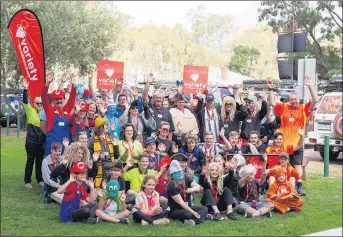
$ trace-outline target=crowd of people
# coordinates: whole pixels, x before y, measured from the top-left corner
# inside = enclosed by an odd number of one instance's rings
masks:
[[[94,224],[104,221],[128,225],[130,214],[135,223],[143,225],[167,225],[170,219],[180,221],[187,225],[195,225],[207,221],[228,219],[233,221],[240,217],[253,218],[261,216],[271,217],[274,210],[283,213],[294,211],[299,212],[304,202],[301,196],[306,195],[302,184],[306,179],[306,166],[309,161],[303,160],[304,133],[309,116],[317,100],[307,77],[306,83],[313,99],[308,103],[302,104],[297,94],[291,94],[287,101],[276,100],[272,81],[268,79],[269,91],[257,95],[250,91],[245,97],[242,88],[235,90],[230,86],[218,105],[212,91],[200,91],[196,94],[182,94],[182,87],[168,93],[162,90],[151,90],[150,86],[154,79],[153,74],[148,75],[144,89],[140,96],[138,88],[126,85],[123,78],[118,78],[112,90],[99,90],[99,99],[92,85],[93,73],[88,72],[89,84],[87,89],[77,81],[76,75],[64,73],[58,89],[49,94],[49,88],[54,79],[53,72],[47,74],[46,84],[39,98],[31,98],[30,106],[28,95],[28,82],[24,80],[23,104],[28,120],[26,143],[27,160],[24,180],[26,188],[32,188],[31,179],[34,164],[37,183],[42,186],[45,202],[57,202],[60,206],[59,220],[64,223],[79,222]],[[258,156],[263,166],[248,162],[248,156]],[[268,162],[270,156],[277,157],[277,164],[272,168]]]

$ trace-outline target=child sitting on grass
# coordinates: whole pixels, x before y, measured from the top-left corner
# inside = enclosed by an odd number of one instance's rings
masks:
[[[58,188],[57,193],[64,194],[61,206],[60,213],[59,217],[61,221],[65,223],[76,222],[81,221],[86,223],[93,224],[97,223],[97,218],[95,218],[95,211],[98,205],[94,204],[96,199],[96,195],[94,189],[94,182],[92,177],[88,181],[90,189],[90,196],[86,191],[82,184],[86,179],[87,171],[87,167],[85,163],[81,162],[75,162],[71,168],[70,173],[70,178],[68,181]]]
[[[240,202],[236,209],[240,213],[245,214],[247,218],[249,218],[266,215],[268,217],[272,216],[271,212],[274,207],[273,203],[269,202],[259,202],[259,197],[258,188],[264,184],[266,180],[266,174],[264,173],[259,181],[255,180],[256,171],[256,167],[250,164],[243,167],[240,172],[239,176],[242,177],[238,182],[238,190]]]
[[[276,177],[276,181],[272,184],[270,186],[267,192],[267,197],[266,201],[274,204],[275,208],[283,214],[289,211],[295,211],[299,212],[304,201],[299,196],[292,183],[286,179],[286,175],[287,171],[285,167],[277,166],[273,168],[273,172]]]
[[[154,225],[164,225],[169,224],[169,220],[163,217],[170,211],[169,207],[162,209],[159,202],[159,194],[155,190],[156,182],[156,178],[151,175],[146,175],[143,180],[142,189],[136,196],[135,206],[132,210],[133,218],[136,223],[141,223],[142,226],[151,224]]]
[[[100,199],[97,210],[96,211],[96,215],[100,218],[99,221],[103,220],[115,223],[126,224],[130,223],[127,217],[131,214],[126,208],[125,201],[126,196],[124,191],[120,192],[120,185],[116,180],[112,180],[107,183],[106,188],[104,193],[102,189],[98,189],[98,195]]]

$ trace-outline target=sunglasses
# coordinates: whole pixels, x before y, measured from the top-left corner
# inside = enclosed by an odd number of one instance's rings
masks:
[[[134,106],[129,109],[135,110],[138,110],[138,106]]]
[[[224,105],[228,106],[232,106],[234,104],[230,103],[227,103]]]
[[[248,100],[244,101],[248,104],[253,104],[253,101]]]
[[[42,105],[42,103],[36,102],[35,103],[35,104],[40,105]]]
[[[168,130],[170,129],[165,128],[162,128],[161,131],[165,133],[170,131]]]

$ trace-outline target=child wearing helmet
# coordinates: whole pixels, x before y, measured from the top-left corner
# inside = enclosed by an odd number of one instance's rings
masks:
[[[97,219],[95,217],[95,211],[98,206],[94,203],[96,198],[95,194],[93,178],[89,178],[88,183],[90,187],[90,194],[87,193],[85,188],[83,187],[82,182],[86,181],[87,170],[87,165],[83,162],[75,162],[72,167],[70,171],[70,178],[68,181],[58,188],[57,193],[60,194],[64,194],[61,206],[59,217],[60,221],[66,223],[83,221],[82,222],[93,224],[97,223]]]
[[[99,189],[97,193],[100,199],[98,204],[98,208],[95,213],[100,218],[100,221],[103,220],[110,222],[124,224],[130,223],[127,217],[131,214],[126,208],[125,201],[126,196],[124,191],[120,191],[120,187],[119,183],[115,180],[110,180],[106,185],[105,190]]]

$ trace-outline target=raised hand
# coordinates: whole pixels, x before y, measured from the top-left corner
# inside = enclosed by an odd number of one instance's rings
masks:
[[[179,149],[178,151],[178,146],[174,143],[173,142],[172,149],[173,154],[174,153],[178,153]]]
[[[75,175],[74,174],[70,174],[70,176],[69,181],[72,182],[76,181]]]
[[[208,170],[208,166],[205,164],[204,166],[203,164],[202,170],[202,174],[206,174]]]
[[[230,94],[231,95],[235,94],[234,93],[232,85],[229,85],[228,87],[228,91]]]
[[[151,137],[155,137],[156,138],[157,137],[157,133],[156,132],[152,132],[151,135]]]
[[[304,136],[304,132],[300,127],[299,129],[298,127],[297,132],[300,136]]]
[[[263,153],[262,155],[265,163],[267,163],[268,159],[267,153]]]
[[[65,71],[62,75],[61,80],[61,82],[66,82],[67,78],[67,74]]]
[[[238,140],[237,146],[239,149],[242,148],[242,140],[240,137]]]
[[[97,197],[98,195],[101,199],[103,197],[103,193],[104,193],[102,189],[97,189]]]
[[[95,151],[92,156],[94,162],[95,162],[99,159],[101,152],[102,151]]]
[[[154,79],[153,74],[154,73],[150,73],[147,78],[147,83],[152,83]]]
[[[138,96],[138,88],[137,87],[133,87],[132,90],[132,94],[134,97]]]
[[[236,159],[237,158],[233,158],[229,161],[228,162],[228,168],[231,170],[236,170],[237,169],[237,165],[238,163]]]
[[[77,79],[75,73],[72,73],[70,77],[71,81],[71,83],[74,87],[76,84]]]
[[[267,84],[270,89],[273,88],[274,84],[273,86],[273,82],[270,76],[269,78],[268,76],[267,80]]]
[[[118,146],[119,144],[119,139],[118,141],[117,137],[114,136],[112,139],[112,143],[114,146]]]
[[[130,147],[128,143],[127,142],[123,142],[124,147],[128,150]]]
[[[69,139],[65,137],[65,139],[64,137],[62,143],[65,149],[66,148],[67,148],[69,144]]]
[[[94,179],[93,178],[89,178],[88,180],[88,184],[91,189],[94,188]]]
[[[126,196],[125,192],[123,190],[120,194],[120,198],[119,198],[121,202],[125,202]]]
[[[160,171],[165,172],[163,171],[167,170],[168,164],[164,164],[161,168]]]
[[[116,80],[116,84],[117,86],[121,86],[124,82],[124,78],[122,76],[121,78],[117,78]]]
[[[225,129],[222,127],[220,131],[220,137],[224,137],[225,135]]]
[[[107,183],[106,179],[103,179],[101,185],[102,189],[104,189],[105,191],[107,184]]]
[[[47,85],[49,85],[53,82],[54,78],[54,73],[53,72],[49,72],[47,75]]]
[[[308,76],[306,76],[305,79],[305,85],[309,87],[311,86],[311,78]]]
[[[24,77],[22,84],[24,88],[24,89],[28,89],[29,84],[25,78]]]

